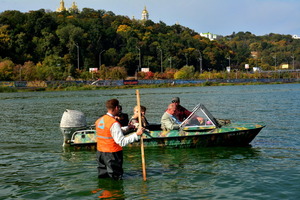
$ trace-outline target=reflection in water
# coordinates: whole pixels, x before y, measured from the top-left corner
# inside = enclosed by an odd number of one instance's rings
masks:
[[[125,199],[125,197],[123,185],[123,181],[117,181],[109,178],[105,178],[103,179],[99,179],[98,184],[98,188],[92,191],[93,194],[97,194],[98,198],[103,199],[116,199],[120,200]]]
[[[76,150],[63,148],[64,152],[62,153],[61,154],[62,160],[70,162],[80,162],[91,161],[91,159],[95,159],[96,158],[96,154],[94,150],[90,150],[78,151]]]

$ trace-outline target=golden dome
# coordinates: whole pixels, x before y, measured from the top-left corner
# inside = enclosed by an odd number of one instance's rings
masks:
[[[149,18],[149,14],[146,8],[146,6],[145,6],[143,11],[142,12],[142,20],[148,20]]]
[[[78,9],[78,7],[75,2],[73,2],[71,7],[68,9],[71,11],[76,12],[80,11]]]
[[[66,9],[64,5],[64,1],[62,0],[60,2],[60,6],[57,10],[57,12],[61,12],[66,10]]]
[[[145,6],[143,11],[141,12],[144,14],[148,14],[148,12],[146,8],[146,6]]]

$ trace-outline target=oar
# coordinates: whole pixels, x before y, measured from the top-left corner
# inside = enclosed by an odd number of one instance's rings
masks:
[[[146,171],[145,160],[144,149],[143,136],[141,135],[140,143],[141,147],[141,151],[142,163],[143,176],[143,180],[146,181]],[[139,126],[142,126],[141,110],[140,107],[141,109],[140,102],[140,97],[139,90],[136,90],[137,100],[138,114],[139,118],[138,116],[139,122]]]

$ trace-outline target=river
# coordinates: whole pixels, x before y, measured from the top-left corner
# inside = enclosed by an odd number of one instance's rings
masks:
[[[226,147],[179,149],[145,149],[147,173],[147,182],[142,181],[140,149],[136,148],[124,148],[124,169],[125,173],[123,181],[115,181],[108,179],[98,179],[96,170],[95,151],[73,151],[62,147],[63,139],[59,127],[61,117],[65,109],[81,110],[85,114],[90,125],[105,112],[104,104],[106,100],[117,97],[123,107],[123,111],[131,115],[136,102],[135,89],[111,90],[40,92],[8,93],[0,93],[1,124],[0,137],[0,199],[97,199],[101,198],[118,199],[266,199],[300,199],[299,185],[300,181],[300,84],[280,84],[273,85],[225,86],[140,89],[141,103],[147,107],[147,119],[151,122],[159,122],[162,115],[172,97],[177,96],[181,98],[181,104],[190,110],[198,103],[203,103],[216,118],[225,118],[237,121],[262,122],[267,125],[252,142],[250,147]]]

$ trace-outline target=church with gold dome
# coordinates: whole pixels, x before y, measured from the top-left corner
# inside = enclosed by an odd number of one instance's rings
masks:
[[[71,7],[68,9],[65,7],[65,3],[64,0],[61,0],[60,3],[60,7],[55,11],[60,12],[66,11],[73,12],[79,12],[78,6],[77,6],[75,2],[73,2]]]
[[[59,12],[61,12],[66,11],[79,13],[79,10],[77,4],[76,6],[76,2],[73,2],[71,7],[68,10],[65,6],[65,4],[64,0],[61,0],[60,3],[59,9],[58,7],[56,11]],[[149,13],[147,9],[146,10],[146,6],[144,6],[144,8],[142,12],[142,14],[141,21],[145,21],[149,20]]]
[[[142,12],[142,16],[141,20],[144,21],[150,20],[149,19],[149,13],[146,8],[146,6],[145,6],[143,11]]]

